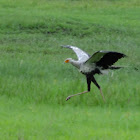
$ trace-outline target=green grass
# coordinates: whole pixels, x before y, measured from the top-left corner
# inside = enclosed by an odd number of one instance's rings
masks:
[[[38,105],[32,104],[23,104],[20,100],[16,99],[12,99],[8,100],[4,97],[1,97],[0,102],[0,106],[1,106],[0,110],[1,114],[0,125],[0,137],[4,140],[16,140],[14,139],[23,140],[35,140],[42,139],[46,140],[47,139],[51,140],[54,139],[66,140],[74,139],[72,140],[83,139],[81,140],[89,139],[100,140],[98,139],[109,140],[107,139],[116,140],[129,140],[133,139],[134,140],[138,140],[140,136],[140,114],[138,108],[128,108],[122,109],[124,108],[97,107],[93,107],[91,108],[83,106],[79,107],[63,106],[57,106],[42,104]]]
[[[140,130],[139,122],[140,92],[140,76],[139,72],[140,66],[140,22],[139,18],[140,12],[140,5],[139,0],[102,0],[104,1],[90,0],[85,1],[83,0],[55,0],[51,1],[45,0],[1,0],[0,3],[0,107],[0,137],[7,140],[12,139],[26,140],[31,139],[108,139],[118,140],[116,139],[128,140],[132,139],[136,140],[140,138],[139,132]],[[70,50],[59,47],[66,44],[77,46],[91,54],[99,50],[108,50],[121,52],[129,56],[116,62],[116,65],[126,66],[126,68],[112,72],[107,75],[97,75],[95,76],[102,89],[106,99],[106,103],[103,102],[98,89],[92,84],[92,88],[90,93],[72,98],[67,102],[65,100],[68,95],[78,93],[87,89],[85,77],[76,70],[73,66],[63,63],[66,58],[76,58],[75,54]]]

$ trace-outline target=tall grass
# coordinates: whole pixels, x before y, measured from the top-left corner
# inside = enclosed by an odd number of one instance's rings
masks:
[[[140,136],[139,130],[140,126],[140,115],[139,108],[135,108],[131,107],[132,108],[104,107],[99,106],[97,107],[91,107],[83,106],[79,107],[63,106],[47,105],[41,104],[37,105],[32,103],[28,104],[24,104],[17,98],[12,99],[11,97],[8,101],[7,97],[0,97],[0,106],[1,106],[0,110],[1,114],[0,125],[1,130],[0,135],[0,139],[13,140],[18,139],[20,140],[25,139],[30,140],[47,139],[51,140],[52,139],[56,139],[60,140],[65,139],[75,139],[73,140],[81,139],[83,140],[88,139],[92,139],[99,140],[97,139],[114,140],[128,140],[132,139],[134,140],[138,140]]]
[[[0,0],[0,139],[11,140],[34,140],[43,139],[78,140],[93,139],[97,140],[101,139],[110,140],[138,140],[140,136],[139,131],[140,125],[140,115],[139,111],[140,101],[140,77],[139,73],[140,65],[140,40],[140,21],[139,23],[140,7],[139,0],[86,0],[52,0]],[[81,74],[72,66],[64,63],[64,60],[71,57],[77,59],[75,54],[70,50],[59,47],[68,44],[77,46],[91,54],[99,50],[109,50],[121,52],[129,56],[118,61],[116,65],[126,66],[123,69],[112,71],[107,75],[96,75],[95,77],[102,88],[104,94],[106,99],[106,103],[103,102],[99,90],[92,84],[90,93],[72,98],[66,102],[65,100],[68,95],[78,93],[87,89],[85,77]]]
[[[63,49],[59,46],[64,44],[68,44],[78,46],[91,54],[98,50],[112,50],[121,52],[126,54],[128,57],[117,62],[117,65],[129,66],[128,67],[112,73],[106,76],[95,76],[101,86],[106,98],[108,105],[118,105],[122,106],[133,105],[139,105],[140,101],[140,80],[139,71],[134,70],[135,67],[139,69],[140,67],[139,45],[140,45],[139,39],[140,35],[138,30],[140,26],[139,21],[139,5],[137,0],[133,1],[126,1],[122,0],[118,1],[74,1],[66,1],[62,0],[58,1],[48,1],[40,0],[42,1],[35,0],[25,1],[16,0],[12,1],[8,0],[6,1],[2,0],[0,3],[0,54],[0,94],[8,96],[9,98],[16,97],[20,98],[23,102],[28,102],[56,104],[91,105],[102,105],[104,104],[100,96],[98,89],[92,84],[92,90],[89,94],[73,98],[66,103],[65,99],[68,95],[80,92],[87,89],[85,77],[79,73],[72,66],[63,64],[64,60],[69,57],[76,58],[73,52],[69,50]]]

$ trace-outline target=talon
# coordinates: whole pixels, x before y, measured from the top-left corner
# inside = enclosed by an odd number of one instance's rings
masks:
[[[71,97],[69,95],[66,99],[66,101],[70,99]]]

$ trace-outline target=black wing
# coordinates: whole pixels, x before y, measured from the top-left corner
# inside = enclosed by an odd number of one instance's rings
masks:
[[[107,68],[112,65],[120,59],[126,56],[125,54],[117,52],[108,51],[104,51],[105,54],[103,56],[97,63],[96,61],[96,65],[102,67],[106,69]]]

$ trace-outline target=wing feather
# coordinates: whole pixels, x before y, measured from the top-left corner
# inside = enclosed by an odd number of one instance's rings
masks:
[[[73,50],[77,56],[79,62],[80,61],[85,61],[91,56],[89,54],[77,47],[68,45],[65,45],[61,47],[63,47],[68,48]]]
[[[101,67],[108,68],[108,66],[110,66],[114,64],[114,63],[118,61],[118,59],[119,59],[126,56],[125,54],[117,52],[109,51],[99,51],[95,53],[84,63],[90,63],[90,64],[92,63],[96,63],[96,65]]]

